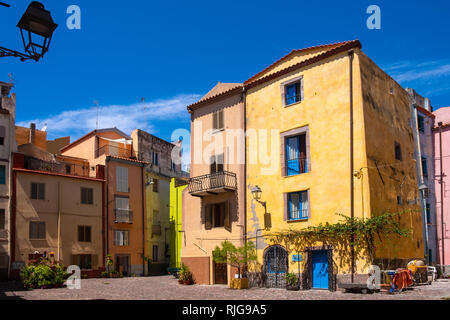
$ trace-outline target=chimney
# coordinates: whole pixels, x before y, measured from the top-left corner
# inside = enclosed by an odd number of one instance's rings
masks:
[[[30,142],[31,144],[35,144],[35,135],[36,125],[35,123],[31,123],[30,126]]]

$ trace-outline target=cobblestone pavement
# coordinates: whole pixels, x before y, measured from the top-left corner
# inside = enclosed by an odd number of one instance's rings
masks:
[[[356,299],[371,300],[406,300],[413,299],[424,300],[450,298],[450,280],[442,280],[435,282],[431,285],[418,286],[399,294],[376,293],[372,294],[359,294],[313,290],[305,291],[289,291],[281,289],[254,288],[246,290],[234,290],[218,285],[209,286],[205,285],[195,285],[189,286],[179,285],[176,279],[171,276],[159,276],[153,277],[110,279],[81,279],[81,290],[71,290],[67,288],[40,290],[22,290],[18,284],[12,282],[0,283],[0,299],[54,300],[67,299],[71,300],[98,299],[128,300],[161,299],[192,300],[283,300],[352,300]]]

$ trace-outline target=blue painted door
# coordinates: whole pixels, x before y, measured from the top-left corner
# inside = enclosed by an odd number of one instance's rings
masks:
[[[312,251],[312,287],[318,289],[328,289],[328,252],[324,250],[319,251]]]

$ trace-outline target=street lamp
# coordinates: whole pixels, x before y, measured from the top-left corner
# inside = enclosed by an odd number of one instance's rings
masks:
[[[256,201],[262,205],[264,207],[265,211],[264,217],[265,229],[270,229],[271,225],[271,222],[270,215],[267,211],[266,201],[262,201],[260,200],[261,198],[262,191],[260,187],[256,185],[256,186],[251,189],[251,192],[254,199]]]
[[[44,56],[48,50],[52,37],[54,31],[58,25],[54,23],[49,11],[45,9],[43,4],[36,1],[32,1],[18,23],[17,26],[20,30],[25,52],[23,53],[13,50],[1,47],[0,48],[0,57],[5,57],[9,56],[18,57],[23,61],[30,59],[37,61]]]

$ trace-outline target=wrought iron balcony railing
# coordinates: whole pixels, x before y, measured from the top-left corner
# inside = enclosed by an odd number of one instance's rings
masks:
[[[112,145],[104,145],[96,150],[95,155],[96,159],[102,155],[111,156],[134,159],[139,159],[139,153],[135,151],[130,148],[124,148]]]
[[[224,172],[219,172],[196,177],[189,179],[189,184],[188,189],[191,194],[213,194],[218,192],[231,191],[235,191],[237,187],[237,183],[236,174],[231,172],[223,171]]]
[[[115,209],[115,222],[118,223],[133,223],[133,214],[132,210],[126,209]]]

